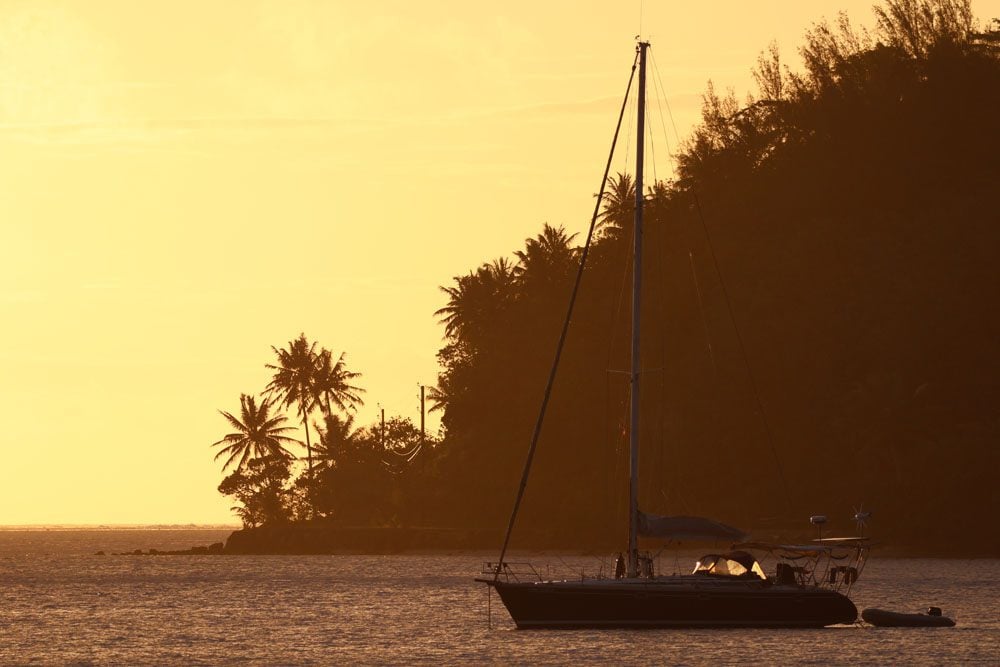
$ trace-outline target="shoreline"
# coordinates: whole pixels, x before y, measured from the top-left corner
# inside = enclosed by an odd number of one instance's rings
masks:
[[[181,550],[138,550],[110,553],[117,556],[180,555],[292,555],[442,555],[460,553],[480,553],[485,560],[496,559],[503,536],[496,531],[470,530],[429,527],[367,527],[332,525],[325,522],[305,522],[234,530],[223,542]],[[1000,551],[983,547],[954,546],[947,548],[884,541],[876,536],[873,540],[873,558],[938,559],[1000,559]],[[513,553],[540,553],[574,555],[611,555],[622,550],[610,541],[596,539],[576,540],[577,544],[568,549],[566,545],[574,541],[566,537],[528,533],[519,540]],[[729,548],[729,544],[682,544],[664,548],[664,552],[706,552]],[[801,543],[810,541],[775,535],[763,541],[783,543]],[[656,552],[663,546],[651,543],[644,548]],[[192,530],[185,527],[171,530]]]

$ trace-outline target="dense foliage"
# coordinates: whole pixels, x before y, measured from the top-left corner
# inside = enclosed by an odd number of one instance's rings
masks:
[[[805,37],[803,72],[790,72],[772,46],[754,68],[759,90],[743,104],[708,87],[702,121],[679,155],[676,178],[646,190],[640,505],[649,512],[707,515],[752,530],[760,537],[819,512],[830,514],[834,531],[850,532],[852,506],[875,510],[874,532],[892,542],[983,546],[983,537],[969,528],[993,526],[999,506],[992,486],[1000,465],[1000,284],[996,268],[1000,239],[996,186],[1000,179],[1000,22],[978,28],[967,0],[883,0],[872,35],[852,28],[847,18],[814,26]],[[353,373],[302,337],[279,351],[265,409],[282,404],[308,429],[313,414],[317,442],[306,439],[306,468],[294,482],[282,442],[245,444],[245,428],[220,442],[240,465],[219,489],[236,497],[247,525],[321,516],[353,525],[431,525],[502,532],[514,498],[581,251],[579,239],[547,224],[512,257],[492,260],[443,287],[441,373],[430,397],[442,415],[442,440],[425,442],[406,419],[354,430],[351,407],[360,400]],[[635,185],[627,173],[610,180],[514,543],[614,544],[624,533],[629,299],[627,290]]]
[[[912,542],[918,538],[980,539],[962,531],[993,522],[1000,427],[1000,311],[996,259],[1000,254],[996,185],[1000,180],[1000,64],[997,28],[978,30],[964,0],[888,0],[875,9],[879,25],[872,35],[855,30],[843,15],[835,26],[820,22],[806,35],[803,72],[789,72],[772,46],[755,68],[760,92],[743,104],[709,89],[704,99],[703,122],[683,149],[676,180],[650,187],[647,197],[641,504],[649,511],[705,514],[762,532],[776,525],[800,525],[811,512],[829,512],[838,530],[849,531],[852,505],[875,509],[878,533]],[[445,288],[449,303],[440,311],[447,333],[437,394],[446,432],[442,469],[457,524],[503,526],[512,503],[580,250],[562,230],[547,226],[510,260],[492,260]],[[527,493],[521,532],[619,538],[625,510],[624,415],[629,303],[622,299],[631,231],[630,177],[621,174],[612,183]]]
[[[343,353],[335,362],[329,349],[318,349],[303,335],[289,342],[287,348],[273,348],[277,363],[265,365],[275,373],[260,403],[254,396],[242,395],[240,418],[220,410],[234,431],[213,444],[221,447],[215,458],[227,457],[222,469],[235,468],[221,483],[218,490],[238,503],[233,509],[247,527],[298,520],[325,519],[348,525],[406,525],[425,517],[414,512],[408,500],[417,498],[421,507],[434,506],[420,480],[431,479],[437,440],[425,437],[408,419],[397,417],[363,428],[355,428],[353,414],[365,390],[353,384],[361,375],[348,369]],[[305,442],[289,437],[288,416],[273,410],[275,406],[293,409],[302,424]],[[287,447],[304,446],[306,466],[297,471],[296,456]],[[321,420],[309,428],[309,419],[317,414]],[[316,443],[310,439],[310,431],[319,434]]]

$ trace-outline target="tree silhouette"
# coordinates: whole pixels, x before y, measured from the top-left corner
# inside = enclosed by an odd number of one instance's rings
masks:
[[[438,383],[434,386],[428,388],[427,395],[427,400],[432,404],[428,412],[441,412],[446,411],[450,401],[451,391],[449,386],[450,382],[447,376],[443,374],[438,377]]]
[[[319,354],[316,364],[312,386],[312,391],[316,400],[323,399],[322,404],[327,415],[332,415],[334,407],[342,411],[354,410],[358,406],[365,405],[360,396],[366,390],[350,383],[361,377],[360,373],[347,370],[345,359],[345,353],[341,353],[336,362],[332,362],[332,353],[324,348]]]
[[[233,497],[241,504],[232,508],[241,519],[245,526],[253,527],[261,524],[286,522],[289,518],[288,498],[290,494],[285,485],[290,476],[289,464],[290,458],[282,456],[266,456],[250,460],[245,468],[237,469],[223,480],[218,487],[220,493]]]
[[[610,178],[604,194],[600,216],[598,222],[598,228],[604,236],[619,237],[624,230],[631,228],[635,207],[635,185],[631,174],[619,172],[616,176]]]
[[[323,426],[315,425],[319,435],[319,439],[314,449],[315,459],[325,466],[332,466],[347,452],[355,447],[358,434],[354,427],[354,415],[343,417],[335,413],[325,413]]]
[[[319,364],[319,356],[316,351],[316,343],[308,341],[303,333],[297,338],[289,342],[287,348],[280,349],[271,346],[277,358],[277,364],[266,364],[267,368],[273,370],[274,374],[266,390],[270,394],[277,397],[285,407],[297,404],[305,434],[308,466],[308,470],[311,476],[313,465],[312,449],[308,423],[308,416],[316,404],[315,386]]]
[[[880,35],[888,46],[900,49],[912,58],[925,58],[935,50],[944,47],[959,46],[966,42],[975,25],[969,0],[940,0],[932,2],[925,0],[885,0],[883,6],[873,6]]]
[[[448,304],[434,313],[445,326],[446,336],[464,345],[454,348],[453,353],[472,354],[476,348],[468,345],[480,342],[487,333],[484,328],[492,325],[513,302],[517,296],[517,279],[514,268],[507,258],[501,258],[481,266],[467,275],[454,278],[454,285],[439,288],[449,296]]]
[[[522,290],[534,288],[541,289],[546,285],[563,282],[567,278],[574,267],[576,254],[571,244],[576,235],[567,235],[563,227],[554,227],[546,223],[538,236],[526,239],[524,249],[514,252],[519,261],[513,270],[513,275],[517,277]]]
[[[853,27],[845,15],[806,32],[801,72],[789,72],[774,44],[755,63],[756,100],[707,87],[702,122],[680,151],[675,181],[654,183],[645,194],[647,223],[644,329],[643,462],[641,501],[652,510],[667,501],[666,513],[696,502],[699,511],[741,524],[787,511],[788,502],[849,507],[863,496],[906,522],[908,503],[949,524],[919,489],[941,481],[940,493],[966,498],[984,522],[997,505],[983,496],[991,486],[983,470],[1000,464],[986,434],[1000,437],[995,411],[1000,358],[989,341],[1000,320],[987,305],[1000,300],[994,267],[1000,248],[996,224],[995,183],[1000,181],[1000,23],[978,34],[967,0],[885,0],[876,8],[877,27],[870,34]],[[445,328],[437,387],[429,395],[446,428],[439,469],[455,522],[475,526],[506,519],[570,287],[551,280],[577,251],[548,225],[518,251],[512,279],[485,264],[443,288],[449,302],[437,312]],[[631,175],[620,173],[609,181],[600,230],[583,283],[521,519],[528,530],[583,534],[595,525],[616,526],[621,428],[611,409],[624,404],[627,388],[614,372],[627,364],[627,319],[620,295],[636,193]],[[698,453],[730,447],[748,454],[707,467]],[[748,366],[774,432],[768,435],[753,404]],[[847,400],[869,377],[886,377],[860,399]],[[781,460],[792,498],[783,498],[774,459]],[[744,487],[747,476],[769,481],[735,494],[714,491]],[[902,399],[923,386],[919,411]],[[824,457],[836,462],[828,475],[810,463]],[[551,525],[554,506],[578,509]]]
[[[754,65],[758,90],[744,101],[707,87],[702,122],[680,150],[676,178],[647,186],[644,307],[640,502],[646,511],[698,513],[748,528],[800,525],[786,508],[876,506],[886,540],[965,545],[980,541],[949,519],[945,496],[963,504],[969,524],[987,524],[999,509],[992,490],[1000,463],[998,312],[996,191],[1000,176],[1000,22],[978,33],[965,0],[884,0],[876,11],[878,26],[868,35],[843,18],[817,24],[806,33],[801,72],[790,71],[772,44]],[[269,390],[307,418],[315,406],[323,410],[315,452],[306,438],[311,467],[297,480],[316,514],[351,525],[433,525],[490,530],[501,528],[508,515],[562,322],[579,248],[564,230],[547,224],[509,256],[482,264],[441,287],[445,303],[435,314],[443,326],[438,383],[429,393],[432,409],[441,411],[443,440],[417,449],[418,431],[404,420],[390,420],[384,442],[379,423],[355,430],[350,407],[361,400],[355,374],[301,336],[279,352]],[[624,295],[635,188],[631,174],[612,177],[563,356],[519,523],[535,546],[604,545],[621,536],[626,424],[629,303]],[[262,484],[247,472],[226,487],[268,496],[273,517],[290,511],[277,461]],[[780,459],[791,498],[784,496],[774,461]],[[260,522],[264,506],[256,504],[248,520]],[[762,426],[759,407],[766,411],[771,433]]]
[[[298,440],[284,434],[293,428],[283,425],[288,419],[283,415],[270,413],[271,402],[265,398],[258,406],[254,397],[246,394],[240,394],[240,417],[238,418],[228,412],[219,411],[236,431],[225,436],[211,446],[224,446],[216,454],[215,459],[228,456],[223,465],[223,471],[235,462],[237,471],[243,470],[251,459],[266,457],[272,457],[292,459],[292,455],[284,446],[288,444],[300,444]]]

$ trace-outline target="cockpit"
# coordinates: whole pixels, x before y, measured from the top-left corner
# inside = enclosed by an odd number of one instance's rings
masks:
[[[767,578],[757,560],[749,553],[742,551],[734,551],[723,554],[711,554],[703,556],[697,563],[693,573],[698,574],[721,576],[751,578],[755,577],[763,580]]]

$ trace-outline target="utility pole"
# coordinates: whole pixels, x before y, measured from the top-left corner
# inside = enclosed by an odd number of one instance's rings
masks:
[[[420,419],[421,444],[424,444],[425,440],[425,386],[421,384],[420,387],[420,412],[421,410]]]
[[[381,418],[381,444],[384,450],[385,448],[385,412],[384,408],[380,408]]]

